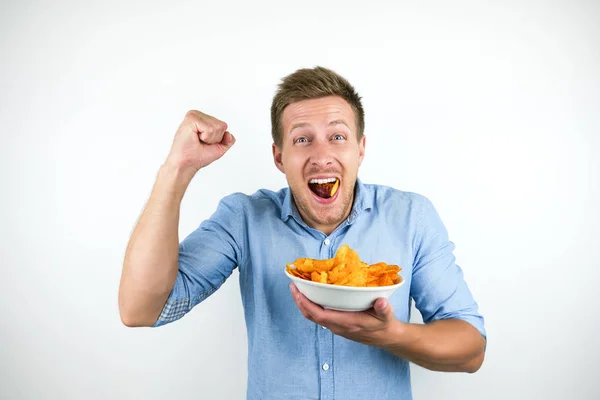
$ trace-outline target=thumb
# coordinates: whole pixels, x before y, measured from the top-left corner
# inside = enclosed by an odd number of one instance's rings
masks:
[[[235,142],[235,137],[229,132],[227,130],[224,134],[222,139],[220,143],[224,148],[225,151],[229,149]]]
[[[235,138],[230,132],[226,131],[223,136],[221,141],[213,146],[209,146],[207,150],[214,154],[215,159],[221,157],[232,147],[235,142]]]
[[[374,306],[374,310],[377,317],[382,320],[385,321],[392,319],[394,314],[393,308],[389,302],[384,298],[380,298],[376,300]]]
[[[231,133],[225,132],[223,136],[221,142],[209,145],[205,145],[203,149],[203,161],[201,167],[205,167],[210,164],[214,161],[220,159],[231,147],[235,143],[235,139]]]

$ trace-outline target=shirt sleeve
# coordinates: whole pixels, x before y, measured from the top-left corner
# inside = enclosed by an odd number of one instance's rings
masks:
[[[214,214],[208,219],[202,222],[198,228],[183,240],[179,246],[178,269],[177,277],[173,288],[154,327],[161,326],[179,319],[187,313],[195,306],[213,294],[227,279],[241,262],[243,255],[241,246],[244,228],[244,217],[241,211],[240,198],[241,194],[236,194],[225,197],[221,200]]]
[[[453,318],[463,320],[471,324],[487,339],[483,317],[478,310],[478,305],[474,299],[464,278],[462,269],[455,262],[455,257],[453,253],[455,246],[448,238],[448,233],[438,213],[429,199],[422,197],[417,234],[415,257],[411,288],[411,296],[415,301],[416,308],[421,312],[424,322],[428,323],[436,320],[449,319]]]

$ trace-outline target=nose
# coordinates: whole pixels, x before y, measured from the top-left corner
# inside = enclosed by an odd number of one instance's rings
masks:
[[[333,158],[331,150],[328,145],[326,141],[317,140],[313,143],[311,151],[310,160],[311,165],[321,168],[325,168],[329,167],[333,165]]]

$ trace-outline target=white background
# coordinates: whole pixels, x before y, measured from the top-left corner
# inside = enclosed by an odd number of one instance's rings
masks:
[[[530,2],[433,1],[425,2],[342,1],[262,2],[203,1],[158,3],[128,0],[108,2],[0,2],[0,272],[0,399],[241,399],[245,396],[247,343],[236,272],[220,290],[177,323],[158,329],[129,329],[120,324],[117,305],[117,292],[125,246],[180,122],[188,109],[198,109],[226,121],[238,142],[226,156],[197,175],[183,201],[180,235],[185,237],[213,212],[220,198],[234,191],[252,193],[260,188],[278,189],[287,183],[271,160],[269,106],[279,79],[301,67],[326,66],[347,77],[363,97],[366,114],[367,153],[359,175],[364,180],[420,193],[433,200],[457,246],[457,259],[485,317],[489,340],[486,362],[477,374],[444,374],[413,367],[414,399],[600,399],[599,367],[600,203],[600,4],[594,1]]]

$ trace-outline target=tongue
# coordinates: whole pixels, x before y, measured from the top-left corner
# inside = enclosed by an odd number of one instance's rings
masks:
[[[331,192],[335,182],[331,182],[333,183],[327,183],[323,184],[313,183],[309,184],[309,186],[314,193],[323,198],[330,198],[331,196]]]

